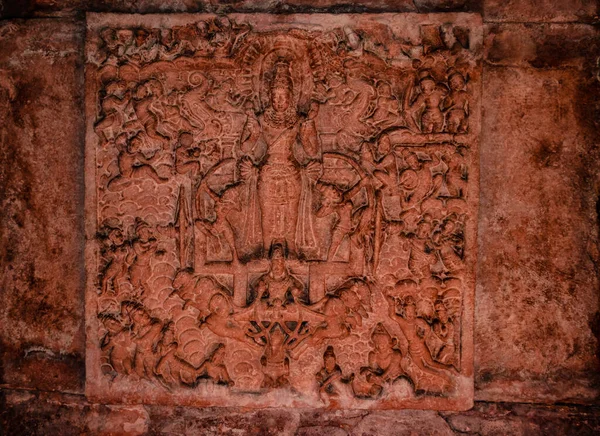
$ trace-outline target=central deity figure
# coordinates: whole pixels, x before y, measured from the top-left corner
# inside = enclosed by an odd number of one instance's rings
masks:
[[[274,63],[271,74],[267,75],[268,97],[264,112],[257,117],[253,113],[249,113],[241,140],[241,154],[240,173],[249,190],[244,233],[244,244],[252,244],[257,242],[259,228],[262,235],[262,250],[269,250],[274,240],[284,241],[291,254],[307,257],[316,250],[316,239],[313,231],[312,216],[312,190],[321,173],[320,148],[314,121],[318,105],[314,104],[306,117],[298,113],[298,93],[294,89],[289,60],[279,59]]]

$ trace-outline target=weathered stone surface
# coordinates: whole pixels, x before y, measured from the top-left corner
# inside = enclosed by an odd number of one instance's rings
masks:
[[[598,191],[598,84],[588,58],[587,63],[576,55],[560,57],[582,39],[590,41],[591,30],[579,26],[561,27],[561,35],[574,34],[574,44],[566,38],[557,51],[559,57],[539,63],[540,70],[533,69],[544,41],[529,37],[554,26],[526,29],[519,26],[502,26],[498,31],[504,40],[517,41],[517,35],[523,35],[521,45],[515,43],[514,50],[489,49],[489,53],[498,53],[484,70],[484,115],[481,151],[480,255],[476,311],[476,397],[483,400],[552,402],[557,401],[592,402],[598,397]],[[527,53],[526,47],[533,47],[528,58],[514,58],[514,52]],[[497,35],[489,35],[486,39],[493,46]]]
[[[0,428],[4,434],[17,435],[79,435],[83,434],[104,435],[139,435],[148,434],[149,424],[149,414],[142,406],[116,406],[96,405],[87,403],[82,396],[22,391],[0,391]]]
[[[416,407],[453,409],[468,407],[472,393],[472,306],[476,236],[480,21],[473,15],[384,15],[272,15],[129,17],[93,15],[88,16],[87,133],[88,337],[87,394],[93,399],[216,405],[382,408]]]
[[[593,71],[596,56],[600,51],[600,43],[597,29],[590,25],[560,24],[527,25],[521,24],[488,24],[486,28],[485,60],[488,65],[499,66],[545,68],[574,68],[580,70],[585,69],[589,72]]]
[[[353,436],[376,435],[493,435],[595,435],[600,431],[600,411],[599,407],[561,406],[550,407],[505,403],[476,403],[472,410],[465,412],[405,411],[305,411],[292,409],[249,411],[229,409],[198,409],[181,407],[149,406],[106,406],[89,404],[80,396],[20,392],[0,391],[0,426],[5,434],[49,435],[58,433],[62,436],[87,434],[102,435],[126,434],[131,435],[257,435],[308,436],[316,435]]]
[[[0,377],[2,385],[54,390],[77,391],[82,390],[84,345],[83,334],[83,227],[82,223],[83,191],[83,106],[82,71],[83,27],[71,21],[55,20],[51,21],[38,20],[25,22],[0,22],[0,167],[0,286],[2,297],[0,309],[0,356],[1,366]]]
[[[596,407],[555,406],[550,407],[521,404],[499,403],[489,403],[477,402],[472,410],[462,413],[440,413],[446,420],[451,429],[457,434],[490,435],[594,435],[600,431],[600,409]]]
[[[598,13],[598,3],[594,1],[584,0],[487,0],[483,1],[485,21],[524,22],[571,22],[576,21],[591,22],[597,19]]]
[[[480,12],[482,0],[362,0],[358,1],[346,0],[173,0],[169,1],[159,0],[3,0],[0,4],[0,18],[12,18],[38,16],[52,16],[82,12],[156,13],[199,12],[224,13],[243,12],[292,13],[327,12],[341,13],[382,12]]]

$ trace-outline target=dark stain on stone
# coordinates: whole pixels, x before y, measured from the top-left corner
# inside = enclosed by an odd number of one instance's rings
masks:
[[[569,63],[578,58],[589,59],[597,49],[598,44],[596,39],[591,37],[583,38],[577,40],[565,38],[565,35],[545,35],[536,48],[536,57],[529,63],[536,68],[557,68]]]
[[[562,142],[546,139],[542,139],[536,143],[531,151],[533,162],[541,168],[550,167],[552,166],[560,160],[560,152],[562,148]]]

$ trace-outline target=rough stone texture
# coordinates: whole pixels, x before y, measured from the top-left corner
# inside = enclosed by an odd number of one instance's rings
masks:
[[[0,353],[0,379],[4,386],[80,392],[83,384],[83,327],[82,208],[83,204],[82,173],[83,165],[82,68],[83,28],[79,22],[57,20],[0,23],[0,206],[0,285],[2,296],[0,311],[1,338]]]
[[[488,59],[484,74],[484,113],[481,162],[480,247],[476,313],[477,398],[485,400],[552,401],[594,401],[598,394],[597,326],[598,308],[597,242],[598,238],[598,165],[597,106],[598,84],[594,77],[591,53],[598,50],[595,30],[586,26],[520,26],[491,26],[487,37]],[[573,35],[574,42],[565,37],[559,46],[556,31],[563,35]],[[547,48],[549,40],[555,48],[553,57]],[[576,47],[584,47],[585,56]]]
[[[483,403],[476,403],[472,410],[462,413],[440,413],[445,419],[452,430],[457,434],[490,435],[594,435],[600,431],[600,411],[598,407],[554,406],[548,407],[523,404],[497,403]]]
[[[240,12],[302,13],[309,12],[348,12],[480,12],[482,0],[363,0],[359,2],[348,0],[173,0],[169,1],[157,0],[1,0],[0,5],[0,17],[11,18],[37,16],[52,16],[82,12],[154,13],[205,12],[225,13]]]
[[[587,70],[587,75],[582,75],[583,80],[582,87],[589,83],[595,67],[594,60],[598,53],[600,48],[597,29],[591,25],[579,24],[544,24],[534,25],[512,24],[488,24],[486,28],[485,57],[487,65],[497,67],[512,67],[540,69],[564,69]],[[569,123],[569,128],[576,130],[577,124]],[[577,99],[577,103],[590,104],[585,100]]]
[[[484,15],[486,21],[521,22],[572,22],[577,21],[592,22],[598,19],[598,3],[594,1],[586,0],[485,0],[484,5]]]
[[[174,408],[162,406],[108,406],[89,404],[82,396],[12,391],[0,391],[0,430],[7,434],[45,435],[49,434],[72,435],[88,434],[99,435],[125,434],[130,435],[255,435],[312,436],[323,435],[346,436],[385,435],[498,435],[595,435],[600,431],[600,408],[587,406],[539,406],[504,403],[476,403],[472,410],[464,412],[404,411],[308,411],[289,409],[266,409],[258,411],[249,411],[230,409],[197,409],[181,407]]]

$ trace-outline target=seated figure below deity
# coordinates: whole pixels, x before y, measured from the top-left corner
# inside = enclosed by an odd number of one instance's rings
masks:
[[[308,298],[303,284],[290,273],[286,263],[286,249],[284,243],[276,242],[271,247],[269,255],[271,267],[269,271],[259,278],[256,285],[257,293],[255,297],[260,301],[269,304],[276,300],[280,300],[286,304],[295,303],[308,304]]]

